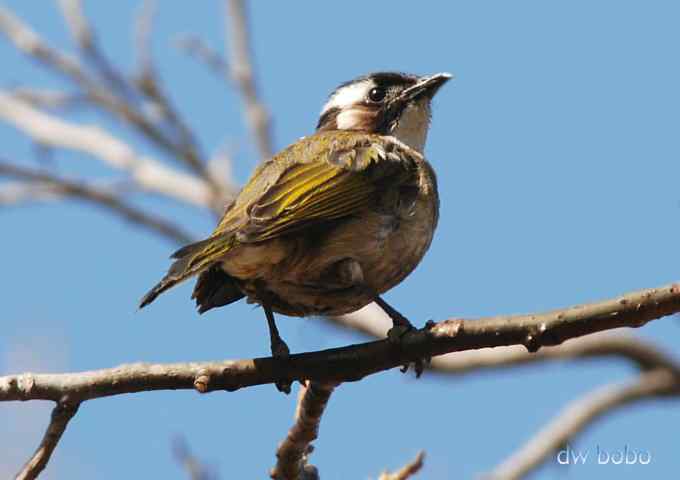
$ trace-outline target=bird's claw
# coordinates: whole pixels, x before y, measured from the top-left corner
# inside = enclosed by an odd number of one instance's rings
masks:
[[[413,325],[408,324],[406,325],[396,325],[391,328],[387,333],[387,337],[389,342],[394,345],[399,345],[402,339],[406,334],[414,329]]]
[[[271,347],[272,356],[279,365],[285,365],[290,357],[290,351],[288,345],[280,338],[277,340],[272,340]],[[286,394],[290,394],[292,383],[289,381],[280,380],[275,382],[277,390]]]
[[[387,333],[388,341],[392,344],[396,346],[400,345],[403,338],[406,334],[416,329],[410,323],[394,325]],[[417,378],[421,376],[426,366],[429,366],[431,362],[431,357],[417,358],[413,363],[414,370]],[[400,369],[401,373],[405,373],[409,370],[410,363],[408,363],[403,365]],[[425,325],[424,330],[429,330],[435,322],[429,321]]]

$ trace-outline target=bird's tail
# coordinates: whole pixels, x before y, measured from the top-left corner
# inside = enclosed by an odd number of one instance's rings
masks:
[[[176,285],[208,268],[233,246],[233,242],[231,238],[222,236],[214,236],[207,239],[187,245],[175,252],[171,257],[176,259],[165,276],[149,291],[141,298],[138,308],[142,308],[154,301],[157,296]]]

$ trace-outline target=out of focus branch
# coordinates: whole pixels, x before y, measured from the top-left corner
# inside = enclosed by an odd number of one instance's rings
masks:
[[[378,480],[406,480],[410,478],[422,469],[425,454],[421,451],[417,455],[415,459],[406,465],[396,472],[392,473],[384,472],[386,473],[381,474]]]
[[[175,44],[178,49],[186,54],[202,63],[224,80],[229,81],[233,81],[230,71],[229,66],[222,55],[207,45],[200,37],[193,35],[183,35],[176,40]]]
[[[179,139],[177,146],[188,164],[203,177],[219,200],[221,208],[223,199],[232,192],[226,192],[224,186],[214,178],[203,159],[197,142],[190,128],[181,116],[164,90],[153,61],[151,46],[151,38],[154,21],[156,14],[156,3],[152,0],[146,0],[142,5],[141,10],[137,18],[135,32],[136,46],[138,58],[138,72],[135,83],[141,93],[146,96],[160,114],[161,118],[166,121],[174,136]]]
[[[182,229],[171,222],[154,215],[150,215],[124,201],[116,195],[85,184],[60,178],[51,174],[19,166],[0,160],[0,176],[8,176],[29,182],[33,182],[45,186],[62,195],[80,199],[98,206],[105,208],[122,217],[126,220],[149,229],[154,232],[172,240],[177,243],[189,243],[193,238]]]
[[[620,385],[609,385],[594,391],[569,405],[554,419],[520,449],[509,457],[490,474],[493,479],[512,480],[522,478],[536,468],[600,417],[622,407],[639,401],[662,397],[680,395],[680,377],[676,368],[675,372],[662,368],[644,372],[634,381]]]
[[[188,474],[190,480],[217,480],[217,475],[206,467],[192,454],[186,441],[183,437],[177,437],[173,442],[173,453],[175,458]]]
[[[7,9],[0,7],[0,34],[4,34],[19,50],[42,63],[51,70],[64,76],[80,88],[92,104],[97,106],[106,113],[112,114],[135,132],[141,133],[148,140],[194,171],[207,183],[207,188],[213,197],[209,205],[219,210],[218,205],[223,202],[222,183],[213,178],[199,154],[196,145],[188,143],[186,132],[179,131],[180,140],[177,141],[143,113],[133,100],[135,95],[124,95],[132,89],[124,77],[113,69],[97,47],[96,40],[84,17],[79,0],[61,0],[63,11],[76,41],[86,57],[93,60],[98,75],[107,82],[103,83],[94,76],[76,59],[50,47],[42,38]],[[167,114],[171,108],[168,99],[159,93],[155,101],[159,101]],[[171,125],[177,126],[178,115],[173,111],[174,120],[168,116]],[[160,93],[160,87],[156,84],[156,91]]]
[[[143,189],[162,194],[177,200],[203,207],[211,205],[211,195],[204,182],[197,178],[174,170],[147,156],[138,156],[131,147],[95,125],[80,125],[63,120],[34,108],[29,104],[10,95],[0,92],[0,118],[11,124],[41,145],[84,152],[102,161],[110,167],[128,172],[133,180]]]
[[[252,55],[248,27],[248,22],[244,4],[242,0],[224,0],[228,4],[227,27],[225,31],[229,32],[228,51],[230,51],[230,59],[229,63],[232,76],[239,88],[244,102],[245,114],[251,129],[262,160],[270,158],[273,152],[273,147],[270,115],[266,108],[259,98],[258,92],[251,59]]]
[[[21,471],[15,477],[16,480],[31,480],[37,478],[40,473],[44,470],[53,452],[67,427],[69,422],[77,412],[79,405],[78,403],[59,402],[54,408],[51,415],[51,419],[41,442],[33,455],[23,467]]]
[[[320,422],[330,397],[337,384],[307,381],[301,388],[295,416],[295,423],[290,429],[286,437],[279,446],[276,453],[277,459],[276,466],[271,470],[270,475],[272,479],[281,480],[301,480],[318,474],[315,468],[307,463],[307,458],[311,450],[311,444],[317,438]]]
[[[70,32],[76,44],[85,57],[96,69],[105,81],[119,93],[129,99],[132,98],[132,91],[125,78],[116,71],[100,49],[95,33],[91,27],[84,13],[81,0],[58,0],[58,4],[61,10]]]

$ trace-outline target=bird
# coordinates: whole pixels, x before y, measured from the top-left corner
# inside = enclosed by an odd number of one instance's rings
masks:
[[[290,349],[280,336],[275,320],[275,313],[298,317],[342,315],[355,311],[375,301],[393,321],[388,337],[397,339],[413,328],[410,321],[384,300],[382,295],[398,284],[416,268],[430,246],[439,219],[439,201],[435,171],[424,157],[424,149],[431,118],[431,100],[452,75],[447,73],[422,76],[397,72],[376,72],[363,75],[340,85],[332,91],[321,111],[315,132],[299,140],[259,165],[241,191],[227,207],[213,233],[207,238],[180,248],[171,256],[174,260],[167,273],[140,301],[140,309],[153,302],[158,295],[189,278],[198,276],[192,296],[200,313],[243,299],[262,306],[268,324],[272,356],[285,360]]]

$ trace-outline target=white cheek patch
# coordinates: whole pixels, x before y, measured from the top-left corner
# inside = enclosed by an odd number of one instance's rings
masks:
[[[323,107],[321,113],[322,115],[330,109],[333,108],[338,108],[342,110],[363,101],[370,90],[375,85],[369,79],[361,82],[349,85],[340,89],[335,93],[333,95]]]
[[[345,130],[352,130],[361,125],[365,115],[366,114],[356,109],[348,109],[342,111],[337,115],[336,120],[336,124],[338,129]]]

